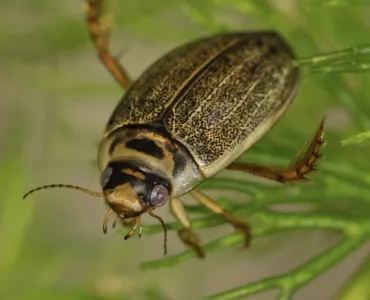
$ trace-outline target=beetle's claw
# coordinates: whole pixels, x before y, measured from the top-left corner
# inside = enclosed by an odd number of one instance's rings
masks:
[[[236,228],[240,230],[244,233],[245,237],[245,240],[244,247],[247,248],[250,246],[252,238],[250,226],[247,226],[249,225],[242,223],[238,223],[240,224],[234,224],[235,228]]]
[[[199,239],[197,234],[190,228],[184,228],[178,231],[178,235],[180,238],[184,243],[185,244],[190,247],[196,252],[198,257],[201,258],[205,258],[205,254],[203,250],[199,244]]]

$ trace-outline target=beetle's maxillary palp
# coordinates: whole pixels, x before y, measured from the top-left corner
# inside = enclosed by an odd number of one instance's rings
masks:
[[[141,224],[140,217],[136,217],[135,220],[134,224],[129,232],[124,238],[124,240],[126,240],[130,238],[134,233],[139,225],[141,226]]]
[[[141,224],[140,225],[139,230],[138,237],[141,238],[143,232],[143,228]]]
[[[111,216],[113,212],[113,211],[111,208],[107,213],[104,219],[103,224],[103,233],[106,234],[107,232],[108,223]]]

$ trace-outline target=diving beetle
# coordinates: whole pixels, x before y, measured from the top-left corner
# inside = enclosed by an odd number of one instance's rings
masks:
[[[202,192],[195,189],[200,183],[225,169],[241,171],[283,183],[303,179],[306,174],[315,169],[315,163],[320,156],[319,150],[323,142],[323,120],[312,139],[306,143],[304,152],[286,168],[277,168],[255,164],[233,162],[243,153],[267,133],[282,116],[294,99],[299,85],[299,69],[293,65],[294,54],[287,44],[276,32],[243,32],[220,34],[198,40],[179,47],[169,52],[153,64],[133,84],[125,70],[109,52],[108,42],[101,21],[102,1],[86,0],[88,28],[94,45],[102,62],[127,92],[115,108],[107,124],[98,152],[98,165],[101,175],[102,192],[93,192],[77,186],[57,184],[43,186],[30,191],[24,197],[37,190],[55,187],[73,188],[97,196],[103,196],[110,209],[103,222],[103,230],[106,234],[108,220],[112,214],[124,221],[128,220],[134,225],[124,239],[130,238],[139,227],[139,236],[142,231],[140,218],[143,213],[147,213],[161,222],[165,233],[165,253],[166,249],[166,228],[163,220],[152,211],[170,201],[170,210],[183,227],[178,233],[183,242],[194,249],[201,258],[204,254],[197,236],[191,228],[191,223],[179,198],[188,193],[213,212],[221,216],[234,227],[245,234],[245,245],[249,244],[251,238],[249,225],[235,217]]]

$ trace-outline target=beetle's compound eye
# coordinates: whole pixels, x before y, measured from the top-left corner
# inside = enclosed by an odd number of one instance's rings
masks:
[[[100,182],[103,189],[104,189],[104,188],[110,179],[111,175],[112,175],[113,171],[112,167],[108,166],[103,172],[101,175],[101,177]]]
[[[163,185],[159,184],[154,186],[151,192],[150,199],[150,205],[153,206],[158,207],[162,206],[166,203],[168,199],[169,193],[168,189]]]

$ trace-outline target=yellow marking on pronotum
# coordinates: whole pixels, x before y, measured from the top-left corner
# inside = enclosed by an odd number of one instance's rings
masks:
[[[145,175],[143,173],[136,171],[131,170],[133,169],[126,168],[121,170],[123,171],[122,172],[133,176],[141,179],[145,179]]]

